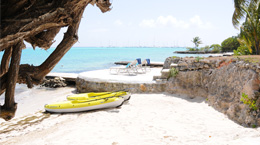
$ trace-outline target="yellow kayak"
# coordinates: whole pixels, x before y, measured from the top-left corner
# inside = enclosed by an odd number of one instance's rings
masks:
[[[109,97],[114,96],[114,97],[118,97],[120,96],[124,98],[124,100],[129,100],[131,96],[131,93],[123,91],[118,91],[120,92],[105,92],[93,93],[95,92],[88,93],[84,93],[71,95],[67,97],[67,100],[88,100],[97,99]]]
[[[81,100],[74,100],[61,102],[50,104],[45,105],[45,110],[49,112],[59,113],[76,112],[86,111],[100,109],[109,108],[118,107],[122,105],[124,101],[124,98],[111,96],[111,97],[102,98],[97,99]]]

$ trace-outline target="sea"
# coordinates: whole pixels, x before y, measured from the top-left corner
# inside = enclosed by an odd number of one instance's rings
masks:
[[[54,68],[51,72],[68,73],[80,73],[82,72],[103,69],[107,69],[116,65],[113,63],[120,61],[132,61],[137,58],[141,58],[141,60],[146,59],[150,59],[151,62],[164,62],[167,57],[176,56],[182,57],[191,56],[203,56],[207,57],[207,54],[203,55],[193,54],[177,54],[173,52],[178,51],[184,51],[187,49],[184,47],[72,47]],[[51,48],[47,50],[36,48],[35,50],[32,48],[27,48],[22,51],[21,64],[28,64],[36,66],[40,65],[54,50],[56,48]],[[1,60],[4,52],[0,52],[0,58]]]

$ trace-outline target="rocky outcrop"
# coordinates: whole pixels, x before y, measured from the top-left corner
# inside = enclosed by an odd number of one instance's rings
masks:
[[[52,88],[64,87],[68,85],[65,83],[65,79],[64,79],[60,77],[56,77],[52,79],[45,79],[41,85],[42,86]]]
[[[166,91],[171,93],[184,94],[189,96],[192,98],[198,96],[206,97],[205,98],[209,105],[226,114],[231,119],[242,125],[247,126],[260,126],[260,81],[260,64],[247,62],[236,58],[208,59],[195,58],[167,58],[164,64],[164,68],[168,69],[172,66],[179,70],[178,75],[169,79],[166,85]],[[247,97],[247,101],[251,102],[251,103],[255,101],[254,105],[255,105],[257,109],[253,108],[252,105],[248,105],[248,103],[240,101],[243,93]],[[170,65],[173,63],[174,65]]]

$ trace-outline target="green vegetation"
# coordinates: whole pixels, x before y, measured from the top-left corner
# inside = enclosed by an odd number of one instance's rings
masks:
[[[177,56],[172,56],[173,59],[178,58],[180,57]]]
[[[234,54],[235,56],[244,55],[250,55],[251,54],[249,49],[247,48],[249,47],[244,46],[240,45],[242,46],[239,46],[237,50],[234,50]]]
[[[252,126],[252,128],[256,128],[257,127],[254,123]]]
[[[187,51],[200,51],[208,53],[218,53],[222,51],[222,49],[220,45],[218,44],[212,44],[211,46],[207,45],[204,47],[198,48],[200,43],[201,45],[202,43],[201,39],[197,36],[198,37],[194,37],[193,40],[190,40],[194,43],[195,47],[187,47]]]
[[[189,51],[198,51],[198,49],[197,48],[187,47],[186,49]]]
[[[218,44],[213,44],[209,47],[211,48],[213,53],[218,53],[222,52],[222,47]]]
[[[237,50],[237,49],[240,45],[240,43],[238,41],[236,36],[232,36],[234,37],[230,37],[226,39],[221,43],[222,51],[223,52],[232,52],[233,50]]]
[[[247,14],[244,10],[244,8],[246,8],[259,5],[259,0],[234,0],[234,4],[235,8],[232,19],[233,26],[238,29],[240,20],[244,18],[245,18],[246,14]]]
[[[202,59],[205,59],[203,57],[199,57],[199,56],[195,58],[195,61],[198,62]]]
[[[243,10],[246,14],[246,20],[242,25],[240,28],[240,36],[239,40],[241,44],[241,45],[245,45],[249,49],[250,53],[252,53],[258,55],[260,54],[260,20],[259,22],[260,16],[260,0],[258,0],[257,5],[249,3],[251,4],[247,7],[242,7]]]
[[[197,36],[195,37],[191,40],[194,44],[196,49],[198,49],[200,43],[201,45],[202,43],[201,39]]]
[[[206,52],[210,52],[211,47],[208,45],[204,46],[206,47],[202,47],[198,50]]]
[[[240,28],[240,33],[238,39],[238,40],[241,45],[235,52],[234,50],[234,54],[239,55],[243,55],[254,54],[259,55],[260,53],[260,4],[260,0],[234,0],[235,7],[235,11],[233,15],[233,19],[232,19],[234,27],[238,29],[239,23],[239,21],[243,18],[245,18],[245,22],[243,22]]]
[[[240,59],[244,60],[245,62],[254,63],[259,63],[260,61],[258,58],[250,57],[242,57],[244,58],[238,57]]]
[[[250,109],[252,109],[256,111],[258,109],[256,105],[256,100],[254,100],[247,97],[249,96],[244,93],[242,93],[242,96],[240,102],[241,100],[244,104],[249,105]]]
[[[169,77],[168,78],[172,77],[176,77],[179,72],[178,69],[174,68],[171,68],[170,71]]]

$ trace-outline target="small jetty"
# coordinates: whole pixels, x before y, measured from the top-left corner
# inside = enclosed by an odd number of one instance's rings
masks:
[[[164,62],[150,62],[150,65],[148,66],[155,67],[163,67]],[[120,62],[116,62],[113,64],[120,65],[126,65],[132,61],[118,61]]]

